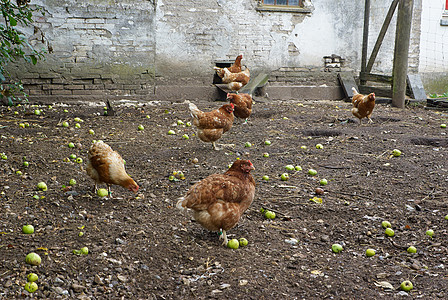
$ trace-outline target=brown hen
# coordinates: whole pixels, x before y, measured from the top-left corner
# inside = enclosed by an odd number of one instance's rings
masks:
[[[366,96],[362,94],[359,94],[354,87],[352,87],[353,95],[352,101],[353,107],[351,111],[354,116],[358,118],[360,122],[359,125],[363,124],[362,123],[362,118],[368,118],[368,123],[372,123],[371,117],[373,110],[375,106],[375,93],[370,93],[370,94]]]
[[[239,94],[227,93],[227,98],[230,102],[230,103],[234,104],[235,109],[234,110],[234,115],[239,118],[244,119],[247,124],[247,120],[251,114],[253,101],[252,97],[250,94],[244,93]]]
[[[187,208],[193,210],[194,214],[194,219],[205,228],[211,231],[216,231],[223,232],[219,239],[224,238],[223,245],[227,245],[228,240],[226,232],[235,226],[242,215],[252,203],[255,195],[255,181],[250,172],[255,169],[252,163],[248,160],[236,160],[229,169],[223,174],[213,174],[193,185],[183,198],[182,196],[177,203],[176,207],[182,210]]]
[[[97,184],[106,183],[110,197],[112,198],[110,187],[113,185],[119,185],[126,188],[135,193],[138,191],[139,187],[133,179],[126,173],[123,160],[119,153],[115,151],[108,145],[102,141],[98,141],[93,143],[88,152],[88,159],[86,169],[87,173],[95,182],[95,193],[97,190]]]

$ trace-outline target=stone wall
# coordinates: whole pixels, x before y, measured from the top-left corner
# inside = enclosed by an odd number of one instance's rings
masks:
[[[209,99],[216,96],[216,89],[212,84],[215,61],[232,60],[241,52],[244,56],[243,63],[250,67],[252,75],[261,72],[270,73],[269,86],[325,86],[332,87],[328,94],[320,94],[319,97],[338,98],[341,93],[334,93],[337,86],[337,71],[351,70],[359,72],[362,35],[364,0],[346,1],[320,0],[306,0],[304,11],[283,12],[258,9],[261,1],[251,0],[195,0],[189,1],[167,0],[93,0],[89,1],[33,0],[31,4],[39,4],[45,8],[45,15],[36,17],[37,23],[55,50],[35,66],[18,65],[13,72],[23,80],[31,98],[41,101],[56,101],[89,100],[111,98],[161,99],[178,100],[202,98]],[[384,43],[384,51],[375,67],[380,72],[391,72],[394,34],[388,34]],[[380,6],[384,10],[373,11],[372,27],[378,31],[385,17],[384,9],[390,4],[373,0],[372,7]],[[337,68],[327,68],[324,57],[334,54],[343,58],[343,64]],[[416,13],[413,22],[413,45],[418,44],[419,19]],[[418,47],[412,46],[410,64],[418,66]],[[38,47],[42,37],[37,32],[31,41]],[[416,12],[421,8],[421,0],[415,0]],[[300,93],[292,97],[301,98]]]

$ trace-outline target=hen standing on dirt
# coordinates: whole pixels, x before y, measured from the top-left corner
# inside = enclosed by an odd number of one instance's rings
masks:
[[[243,119],[245,119],[244,123],[247,123],[247,120],[251,114],[253,101],[251,95],[246,93],[242,93],[238,94],[229,93],[227,94],[227,98],[230,102],[230,103],[234,104],[234,116]]]
[[[252,163],[248,160],[236,160],[229,169],[223,174],[213,174],[193,185],[184,197],[181,197],[177,203],[176,207],[182,210],[188,208],[193,210],[195,220],[205,228],[211,231],[218,231],[223,232],[219,239],[224,238],[223,245],[227,245],[228,241],[226,231],[234,227],[238,222],[241,216],[253,201],[255,192],[255,182],[250,171],[255,169]]]
[[[373,110],[375,106],[375,94],[373,93],[368,94],[370,95],[365,96],[361,94],[358,93],[354,87],[352,87],[353,94],[352,103],[354,107],[351,109],[353,115],[358,118],[359,118],[360,123],[359,124],[360,126],[362,122],[362,118],[363,118],[367,117],[369,121],[367,122],[372,123],[371,117]]]
[[[110,187],[112,184],[119,185],[126,188],[135,193],[138,191],[139,187],[133,179],[126,173],[123,160],[119,153],[115,151],[113,151],[111,147],[102,141],[98,141],[93,143],[88,153],[88,160],[86,169],[87,173],[95,182],[95,193],[97,190],[97,184],[106,183],[107,185],[110,198],[112,198]]]
[[[234,119],[233,110],[234,112],[234,104],[226,104],[222,106],[218,109],[208,112],[204,112],[198,109],[196,105],[192,103],[189,103],[189,107],[191,114],[193,118],[193,123],[197,128],[198,130],[197,134],[200,139],[205,142],[211,142],[213,146],[214,150],[219,150],[216,146],[215,141],[221,138],[222,134],[228,131],[232,127]]]

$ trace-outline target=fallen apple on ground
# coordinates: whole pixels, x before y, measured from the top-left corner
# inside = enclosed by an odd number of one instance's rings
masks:
[[[416,247],[412,246],[411,246],[407,248],[407,252],[410,253],[416,253],[417,251]]]
[[[309,169],[308,172],[309,175],[313,176],[317,175],[317,171],[313,169]]]
[[[382,221],[381,225],[382,225],[383,228],[391,228],[391,223],[387,221]]]
[[[230,241],[229,239],[227,246],[232,249],[238,249],[239,247],[239,241],[236,239],[231,239]]]
[[[394,157],[398,157],[402,154],[400,150],[396,149],[395,148],[392,152],[392,154]]]
[[[239,246],[247,246],[248,244],[248,240],[244,238],[240,238],[239,241]]]
[[[400,287],[403,291],[408,292],[413,289],[413,285],[411,281],[407,280],[403,281],[400,285]]]
[[[287,165],[286,164],[285,169],[289,171],[295,170],[295,167],[292,165]]]
[[[47,185],[43,182],[39,182],[37,185],[37,187],[38,189],[43,191],[47,191],[48,189]]]
[[[377,252],[373,249],[370,248],[366,250],[366,256],[369,257],[374,256],[376,253]]]
[[[41,264],[41,257],[37,254],[33,252],[32,252],[28,254],[27,255],[25,259],[26,263],[32,265],[37,266]]]
[[[434,231],[431,229],[430,229],[426,231],[426,235],[430,236],[432,238],[434,234]]]
[[[334,253],[338,253],[342,251],[343,249],[342,245],[335,243],[337,244],[333,244],[332,246],[332,250]]]
[[[109,194],[108,193],[107,189],[101,188],[99,190],[98,188],[97,195],[100,197],[105,197]]]
[[[24,225],[22,228],[22,232],[25,234],[33,234],[34,232],[34,227],[35,226],[31,225],[27,224],[29,225]]]
[[[320,185],[327,185],[328,183],[329,182],[325,179],[321,179],[320,181]]]
[[[30,293],[33,293],[38,290],[38,287],[36,283],[34,282],[27,282],[24,287],[24,289]]]
[[[285,173],[281,174],[281,179],[282,181],[286,181],[289,180],[289,174],[288,173]]]
[[[275,219],[276,215],[275,212],[274,212],[267,210],[264,213],[265,217],[268,219]]]
[[[27,276],[27,281],[30,282],[34,282],[38,280],[38,275],[34,273],[29,273]]]
[[[390,228],[386,228],[385,233],[386,235],[390,237],[394,236],[394,230]]]

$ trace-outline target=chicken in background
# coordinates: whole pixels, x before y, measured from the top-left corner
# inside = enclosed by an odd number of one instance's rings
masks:
[[[241,61],[243,57],[243,56],[241,53],[240,55],[236,57],[235,61],[231,66],[227,68],[231,73],[236,73],[241,72]],[[225,77],[224,76],[224,68],[214,67],[218,76],[221,78]]]
[[[247,68],[243,71],[236,73],[232,73],[226,68],[224,68],[224,75],[222,79],[222,83],[227,83],[230,90],[237,92],[250,81],[250,72],[249,68],[245,67]]]
[[[123,159],[118,152],[114,151],[111,147],[102,141],[97,141],[91,145],[88,154],[88,159],[86,169],[87,173],[95,182],[95,192],[97,192],[97,184],[106,183],[110,197],[111,199],[112,197],[110,188],[112,184],[124,187],[135,193],[138,191],[139,187],[133,179],[126,173]]]
[[[223,245],[227,245],[228,241],[226,232],[234,227],[238,222],[240,218],[253,201],[255,193],[255,181],[250,171],[255,169],[250,160],[236,160],[228,170],[223,174],[213,174],[194,184],[185,195],[178,200],[176,207],[182,210],[187,209],[193,210],[194,214],[194,219],[205,228],[211,231],[218,231],[223,234],[219,237],[224,239]]]
[[[375,95],[374,93],[370,93],[370,94],[366,96],[362,94],[359,94],[353,86],[352,88],[353,93],[352,104],[353,104],[352,113],[355,117],[359,118],[360,123],[358,124],[361,125],[362,123],[362,118],[368,118],[368,123],[372,123],[371,117],[373,110],[375,106]]]
[[[233,93],[228,93],[227,96],[227,100],[231,102],[230,103],[234,104],[234,116],[243,119],[245,119],[244,123],[247,123],[247,120],[251,114],[252,110],[252,108],[253,100],[251,95],[246,93],[235,94]]]
[[[193,125],[197,127],[197,136],[204,142],[211,142],[213,146],[214,150],[219,150],[216,146],[215,142],[221,138],[222,134],[228,131],[232,127],[234,119],[234,104],[226,104],[215,110],[208,112],[204,112],[198,109],[196,105],[192,103],[189,103],[189,107],[191,114],[193,118]]]

